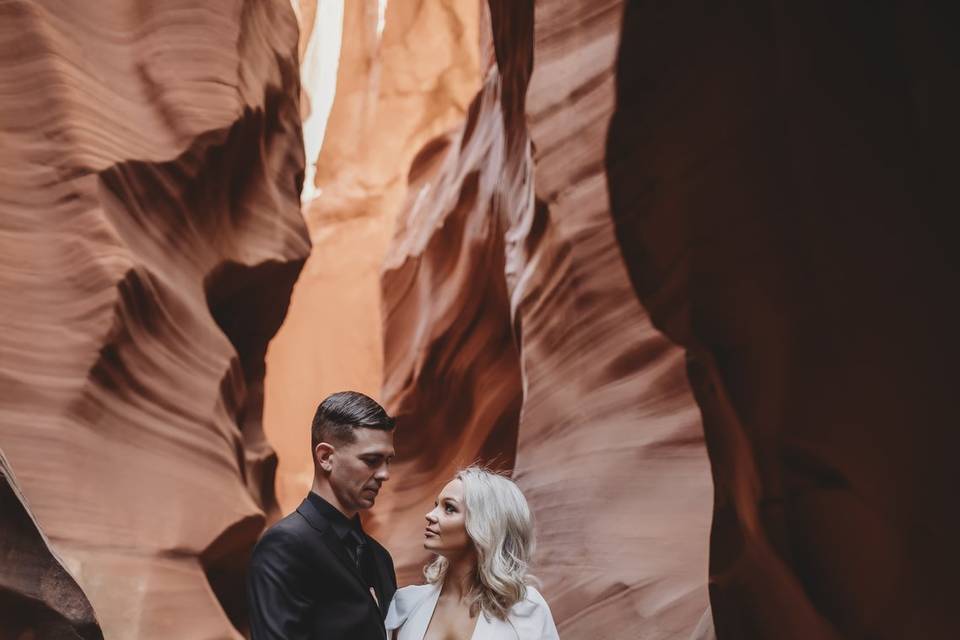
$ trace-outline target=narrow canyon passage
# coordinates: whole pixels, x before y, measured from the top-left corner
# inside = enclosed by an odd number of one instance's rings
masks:
[[[363,527],[392,552],[400,586],[423,582],[423,516],[455,469],[479,460],[512,476],[530,501],[539,541],[532,569],[564,640],[921,639],[960,636],[952,599],[960,569],[960,519],[951,512],[958,475],[954,374],[960,317],[949,299],[960,274],[951,169],[957,136],[956,41],[940,8],[923,3],[704,3],[601,0],[223,0],[217,2],[12,0],[0,4],[0,460],[0,638],[248,638],[246,582],[251,550],[265,528],[296,508],[312,483],[309,424],[320,399],[348,388],[376,397],[397,420],[397,461]]]
[[[304,437],[317,402],[331,392],[351,387],[379,398],[398,419],[398,459],[375,509],[365,517],[366,528],[392,551],[401,584],[417,583],[428,558],[420,542],[423,517],[437,492],[458,467],[479,460],[514,474],[536,513],[541,546],[535,573],[543,580],[561,635],[573,637],[688,637],[706,612],[707,546],[712,490],[697,406],[687,384],[683,354],[656,330],[633,292],[609,213],[603,167],[607,124],[615,108],[614,71],[623,3],[501,3],[387,2],[381,23],[375,2],[345,4],[337,85],[317,162],[313,195],[303,206],[314,247],[292,296],[290,312],[268,351],[264,429],[278,456],[278,496],[284,514],[294,509],[310,487],[313,469]]]

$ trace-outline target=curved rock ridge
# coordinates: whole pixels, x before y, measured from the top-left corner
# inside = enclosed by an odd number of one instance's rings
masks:
[[[73,638],[85,640],[99,640],[103,637],[92,608],[82,590],[57,557],[31,513],[4,455],[0,450],[0,622],[0,637],[4,640],[27,637],[50,638]]]
[[[946,167],[955,165],[958,96],[954,82],[958,48],[945,7],[896,2],[881,8],[815,1],[789,7],[773,1],[715,7],[708,15],[697,2],[627,4],[617,68],[617,110],[610,127],[605,164],[619,240],[635,289],[660,328],[688,351],[692,386],[701,407],[717,493],[711,538],[711,603],[718,638],[790,639],[813,638],[946,638],[960,635],[954,595],[960,568],[960,520],[956,513],[958,436],[955,363],[960,352],[957,306],[944,301],[959,279],[956,182]]]
[[[506,470],[512,468],[522,393],[519,356],[512,334],[508,294],[503,276],[505,261],[502,226],[495,212],[499,202],[510,195],[501,192],[500,169],[504,164],[505,138],[499,107],[500,78],[494,69],[472,105],[464,128],[425,147],[412,167],[411,202],[401,219],[383,274],[385,403],[397,420],[397,460],[384,507],[374,511],[368,526],[395,554],[398,576],[403,583],[418,582],[426,556],[422,548],[423,514],[455,470],[479,459]]]
[[[343,41],[336,77],[336,92],[319,156],[307,160],[316,162],[315,196],[303,206],[314,248],[293,293],[287,319],[270,346],[264,423],[271,443],[279,455],[277,494],[284,513],[294,510],[309,489],[314,474],[309,445],[309,425],[318,402],[328,394],[350,388],[380,399],[383,365],[382,313],[380,271],[398,213],[407,196],[407,172],[421,145],[463,122],[467,107],[481,83],[478,42],[479,5],[476,0],[350,0],[343,4]],[[390,501],[388,482],[380,502]],[[379,31],[379,10],[386,11]]]
[[[603,162],[607,123],[615,107],[613,74],[622,4],[612,2],[504,2],[489,4],[489,21],[496,61],[461,130],[427,144],[413,170],[410,196],[384,270],[385,400],[400,419],[395,501],[376,514],[384,537],[398,548],[422,529],[422,513],[457,465],[498,453],[527,495],[538,519],[539,545],[536,567],[562,635],[573,638],[688,638],[707,607],[707,536],[711,507],[711,485],[698,410],[686,380],[683,353],[655,329],[633,291],[618,246],[608,206]],[[409,544],[398,551],[401,581],[415,580],[424,557]]]
[[[534,63],[524,106],[532,150],[532,175],[515,190],[534,189],[535,206],[503,206],[511,311],[521,346],[525,391],[514,476],[535,507],[540,532],[539,571],[563,637],[619,639],[652,638],[689,638],[707,606],[706,584],[712,488],[699,411],[686,378],[684,353],[651,324],[650,317],[633,292],[616,237],[609,207],[604,161],[607,127],[615,106],[614,69],[623,4],[615,0],[536,2],[532,32]],[[517,8],[503,18],[515,26]],[[511,53],[524,48],[509,41]]]
[[[0,440],[38,522],[90,600],[107,638],[239,637],[243,622],[242,576],[244,561],[264,522],[264,510],[277,509],[272,488],[275,459],[260,429],[265,346],[282,321],[292,287],[310,247],[298,204],[304,164],[298,106],[297,25],[289,2],[134,2],[115,0],[95,3],[11,2],[0,8],[0,211],[0,298]]]

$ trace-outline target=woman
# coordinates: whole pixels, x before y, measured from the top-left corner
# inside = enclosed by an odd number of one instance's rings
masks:
[[[423,570],[428,584],[405,587],[396,592],[386,619],[387,632],[396,640],[560,640],[547,603],[536,589],[528,585],[528,566],[533,548],[532,517],[524,495],[511,480],[477,467],[470,467],[459,472],[441,491],[433,509],[426,516],[427,524],[424,534],[424,547],[438,556]]]

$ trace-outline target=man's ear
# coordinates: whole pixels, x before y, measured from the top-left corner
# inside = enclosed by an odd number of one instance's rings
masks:
[[[331,457],[335,451],[335,446],[325,442],[320,442],[314,449],[314,459],[317,466],[325,472],[328,473],[332,471],[332,466]]]

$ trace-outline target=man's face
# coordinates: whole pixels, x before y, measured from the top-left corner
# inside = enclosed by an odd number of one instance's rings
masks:
[[[393,442],[393,432],[366,428],[359,428],[354,430],[356,442],[336,446],[330,457],[331,470],[329,478],[330,485],[337,498],[344,507],[352,511],[358,511],[368,509],[373,506],[382,483],[389,479],[389,467],[395,454]]]

